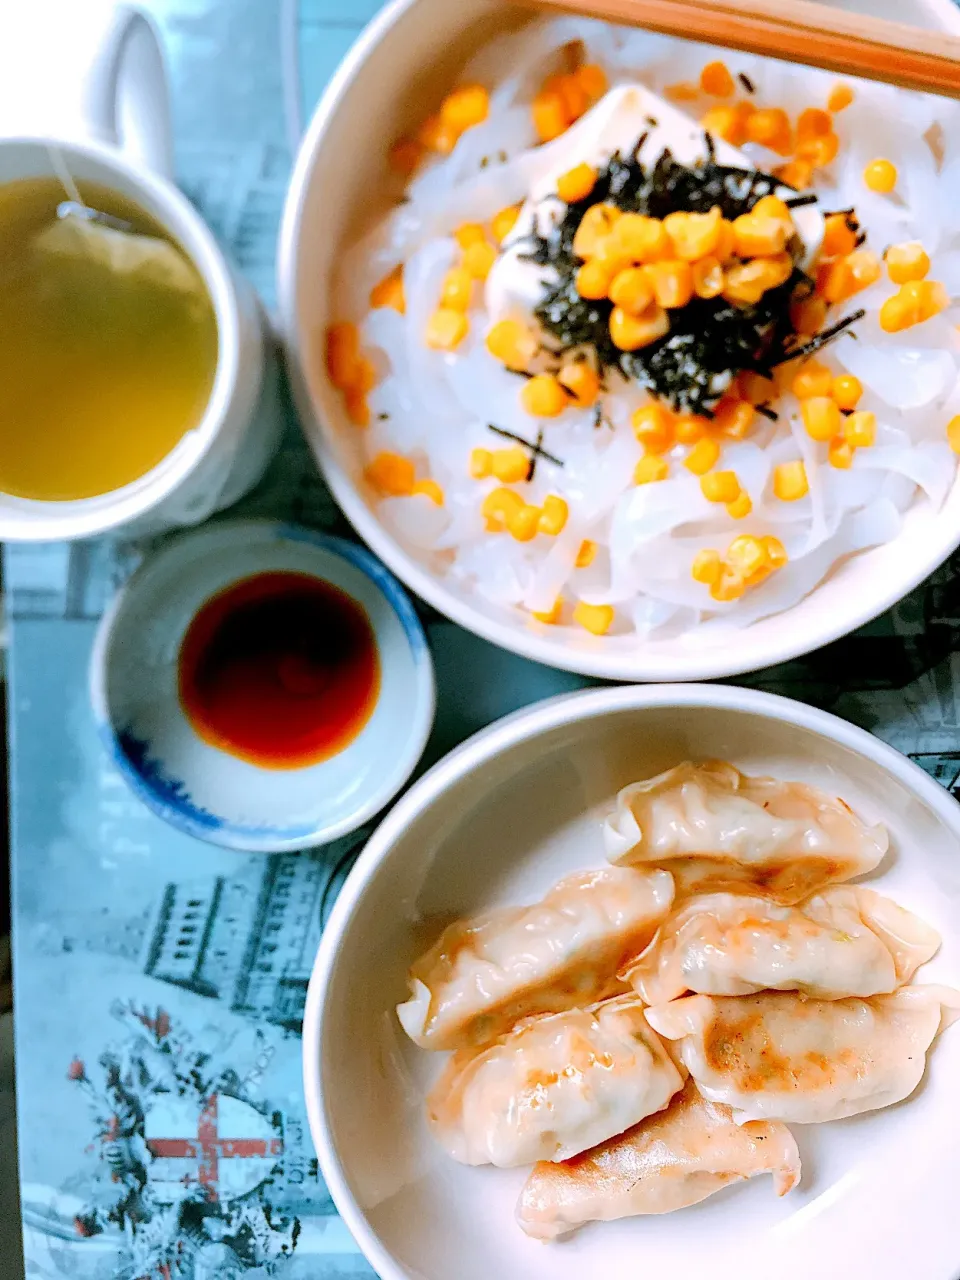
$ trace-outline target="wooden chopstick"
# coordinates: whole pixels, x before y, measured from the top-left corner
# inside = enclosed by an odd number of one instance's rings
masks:
[[[960,98],[960,37],[864,15],[846,12],[809,0],[670,0],[537,0],[537,6],[567,11],[756,54],[954,98]]]

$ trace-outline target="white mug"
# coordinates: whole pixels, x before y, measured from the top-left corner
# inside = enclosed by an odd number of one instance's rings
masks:
[[[32,2],[28,5],[11,5],[0,23],[0,183],[54,174],[49,147],[54,144],[74,180],[96,182],[131,199],[171,233],[199,270],[215,309],[218,331],[218,364],[204,417],[157,466],[130,484],[98,496],[70,501],[34,501],[0,493],[0,540],[42,541],[91,537],[122,526],[125,533],[140,535],[197,523],[235,502],[260,479],[278,443],[283,411],[276,393],[273,358],[266,353],[264,317],[253,290],[228,263],[202,218],[173,184],[167,84],[160,44],[152,23],[140,12],[124,4]]]

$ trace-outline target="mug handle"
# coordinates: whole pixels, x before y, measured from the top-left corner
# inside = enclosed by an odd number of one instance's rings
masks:
[[[160,37],[155,24],[143,11],[126,4],[116,4],[81,84],[80,106],[86,133],[96,141],[118,148],[133,162],[167,179],[173,179],[174,170],[168,81]]]

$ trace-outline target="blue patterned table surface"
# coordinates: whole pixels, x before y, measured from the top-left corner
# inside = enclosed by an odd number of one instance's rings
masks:
[[[15,995],[21,1177],[27,1275],[48,1277],[221,1277],[278,1274],[326,1280],[373,1275],[336,1214],[317,1171],[301,1099],[299,1031],[306,983],[324,919],[366,833],[309,854],[264,858],[219,852],[168,829],[133,798],[99,749],[87,703],[86,672],[96,619],[139,555],[133,548],[104,543],[6,549],[4,565],[12,627],[10,722],[13,812]],[[167,42],[172,77],[178,180],[270,304],[276,235],[291,158],[291,111],[286,111],[282,48],[298,50],[303,119],[366,19],[379,7],[372,0],[216,0],[150,0]],[[914,757],[953,790],[960,790],[960,719],[956,643],[960,604],[959,559],[874,625],[822,652],[749,681],[815,703],[860,723]],[[482,725],[519,706],[587,682],[508,656],[424,610],[438,671],[439,714],[426,765]],[[342,522],[301,443],[292,420],[286,446],[245,512],[279,514],[342,531]],[[226,1160],[222,1139],[241,1142]]]

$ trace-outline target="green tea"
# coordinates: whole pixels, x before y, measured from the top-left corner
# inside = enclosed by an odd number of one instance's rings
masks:
[[[58,222],[57,207],[67,198],[59,180],[42,178],[12,182],[0,190],[0,492],[40,501],[80,499],[109,492],[136,480],[157,465],[202,418],[212,389],[219,354],[215,310],[198,272],[183,252],[113,233],[111,238],[89,236],[89,229],[73,218]],[[126,221],[134,232],[172,242],[170,236],[142,210],[121,195],[93,184],[79,184],[83,201],[92,208]],[[151,245],[176,268],[178,288],[149,269],[117,269],[107,254],[87,251],[84,234],[98,247],[145,250],[149,268]]]

